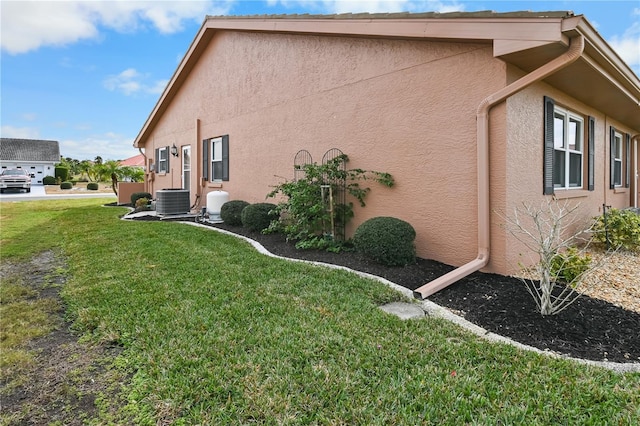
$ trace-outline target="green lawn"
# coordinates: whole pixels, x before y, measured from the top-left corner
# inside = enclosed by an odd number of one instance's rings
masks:
[[[137,424],[359,424],[363,425],[470,424],[638,424],[640,420],[640,373],[621,374],[521,351],[509,346],[487,342],[443,320],[402,321],[377,309],[378,304],[402,298],[382,284],[342,271],[279,260],[260,255],[247,242],[209,230],[183,224],[159,222],[128,222],[117,219],[125,209],[100,206],[104,199],[11,203],[0,204],[2,260],[24,259],[51,247],[66,257],[68,280],[63,292],[69,316],[86,338],[98,342],[116,342],[125,348],[114,365],[133,373],[126,390],[129,404],[119,409],[123,419],[134,415]]]

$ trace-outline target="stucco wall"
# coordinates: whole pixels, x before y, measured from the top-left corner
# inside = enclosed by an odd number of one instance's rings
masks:
[[[131,197],[134,193],[139,192],[144,192],[144,183],[140,182],[118,182],[118,204],[126,204],[131,203]]]
[[[492,58],[490,45],[224,32],[216,35],[146,142],[145,151],[152,157],[155,147],[192,144],[192,188],[197,188],[200,163],[196,158],[201,139],[228,134],[230,143],[230,180],[219,185],[206,185],[200,202],[206,200],[205,192],[215,189],[228,190],[231,199],[261,202],[274,184],[293,177],[293,159],[299,149],[308,149],[317,163],[328,149],[339,148],[350,157],[349,167],[390,172],[398,184],[391,190],[372,183],[366,207],[358,210],[348,233],[367,218],[382,215],[396,216],[409,222],[416,228],[418,255],[460,266],[476,256],[476,109],[481,100],[505,84],[504,64]],[[180,181],[179,169],[164,175],[156,174],[150,190],[169,187]],[[498,107],[492,113],[492,136],[504,140],[504,108]],[[497,161],[495,167],[504,176],[504,161]],[[171,168],[178,167],[179,160],[171,158]]]
[[[551,199],[555,199],[570,206],[579,205],[575,215],[578,219],[577,226],[587,227],[594,216],[602,214],[602,205],[623,208],[630,206],[632,194],[630,188],[609,189],[609,129],[612,125],[626,134],[631,130],[612,120],[603,113],[568,96],[562,92],[544,83],[538,83],[508,99],[507,104],[507,148],[506,202],[501,205],[493,205],[495,214],[491,217],[494,229],[500,229],[505,221],[501,216],[507,215],[513,218],[513,209],[526,203],[533,206],[541,206]],[[543,184],[542,179],[544,142],[543,129],[543,96],[551,96],[558,105],[584,116],[586,127],[588,115],[595,118],[595,183],[593,192],[586,189],[587,170],[584,170],[585,189],[556,190],[553,197],[543,195]],[[520,262],[527,263],[531,261],[529,256],[520,257],[527,252],[523,244],[504,233],[505,243],[504,250],[505,256],[495,259],[495,262],[505,262],[495,267],[508,273],[516,273]],[[511,77],[519,75],[518,70],[510,70]]]

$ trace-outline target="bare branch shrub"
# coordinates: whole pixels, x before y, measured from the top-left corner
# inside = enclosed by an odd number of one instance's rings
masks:
[[[541,315],[555,315],[567,308],[580,296],[582,279],[603,263],[592,264],[588,251],[591,240],[590,235],[591,222],[580,218],[577,214],[578,205],[573,205],[553,199],[549,199],[536,206],[524,203],[522,207],[515,208],[512,217],[503,217],[506,229],[532,253],[531,261],[520,264],[521,274],[520,278],[533,298]]]

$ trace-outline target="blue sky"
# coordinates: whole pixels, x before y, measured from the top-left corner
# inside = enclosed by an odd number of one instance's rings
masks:
[[[325,14],[355,12],[437,11],[441,12],[491,10],[499,12],[526,10],[536,11],[571,10],[586,17],[635,72],[640,76],[640,0],[523,1],[443,0],[355,0],[179,1],[10,1],[0,0],[1,81],[0,94],[1,137],[27,138],[59,140],[62,156],[78,159],[123,159],[138,154],[132,143],[197,32],[206,15],[284,14],[301,13]]]

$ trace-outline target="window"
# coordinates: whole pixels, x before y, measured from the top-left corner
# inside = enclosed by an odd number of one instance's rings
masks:
[[[612,168],[612,183],[614,187],[618,187],[622,186],[622,144],[623,146],[622,138],[622,134],[614,131],[614,135],[613,139],[611,143],[611,152],[612,160],[611,158]]]
[[[208,180],[212,182],[217,181],[229,181],[229,141],[228,134],[224,136],[203,140],[203,176]]]
[[[554,128],[553,132],[554,142],[553,173],[553,183],[555,189],[581,188],[583,180],[583,150],[584,146],[583,139],[584,128],[583,119],[572,113],[566,110],[556,107],[554,110]]]
[[[610,131],[610,189],[625,187],[628,188],[630,185],[631,176],[630,161],[630,135],[628,134],[624,135],[611,126]]]
[[[222,180],[222,138],[216,138],[211,140],[211,150],[210,148],[211,156],[211,180]]]
[[[167,173],[169,170],[169,157],[168,155],[169,151],[169,146],[156,149],[156,156],[155,154],[156,162],[156,173]]]
[[[587,139],[585,136],[585,119],[582,115],[556,105],[552,98],[544,97],[544,104],[544,194],[553,194],[556,189],[583,189],[585,185],[585,169],[587,173],[587,190],[594,190],[594,121],[593,117],[588,117]],[[589,145],[586,150],[585,141]]]

